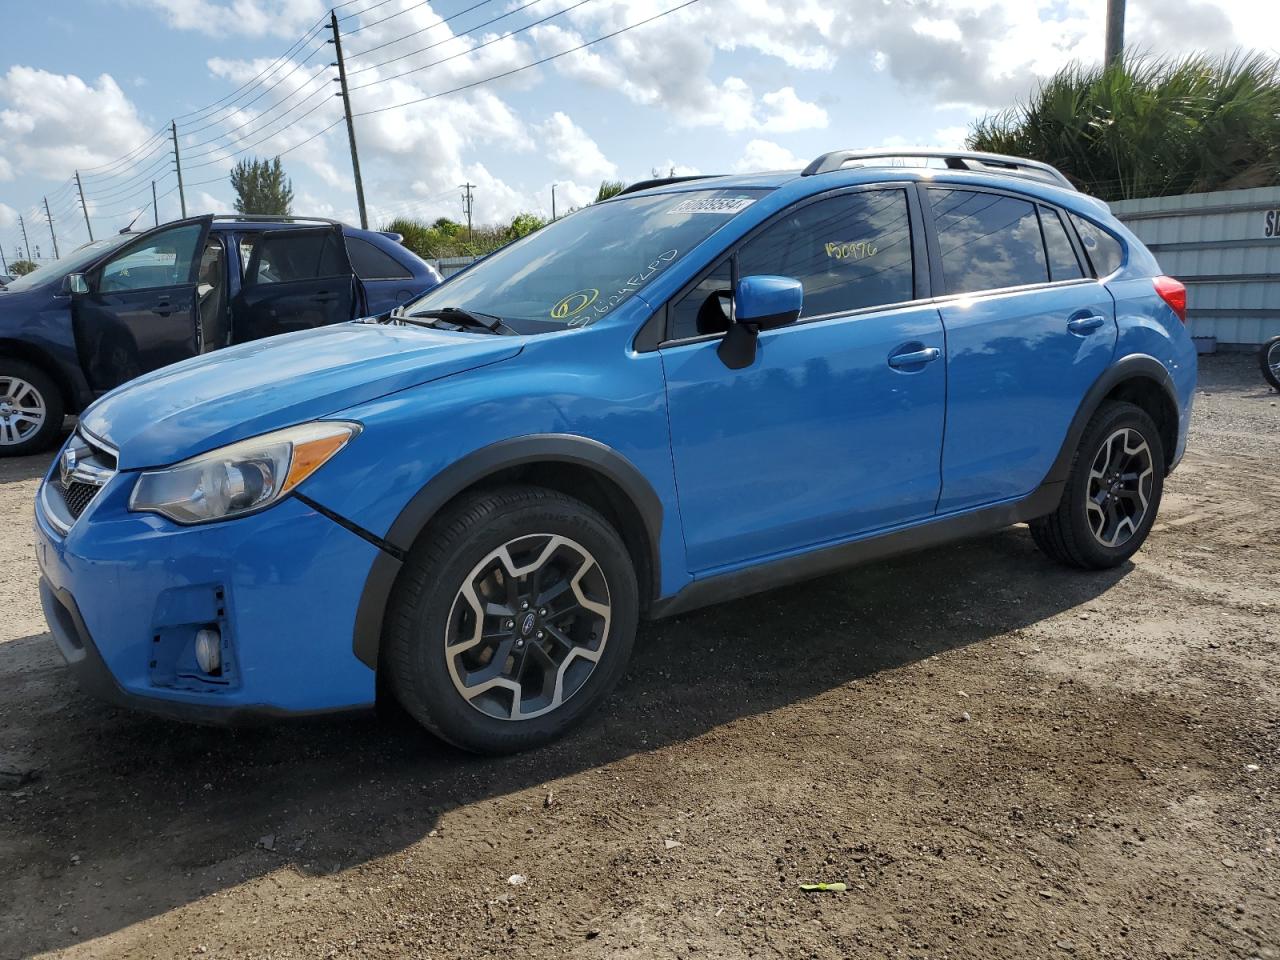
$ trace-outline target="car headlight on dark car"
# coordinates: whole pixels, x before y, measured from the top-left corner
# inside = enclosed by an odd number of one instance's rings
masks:
[[[281,499],[337,453],[361,430],[359,423],[340,421],[318,421],[277,431],[222,447],[166,468],[142,472],[130,498],[129,509],[135,512],[156,512],[180,524],[195,524],[233,518],[265,509]]]

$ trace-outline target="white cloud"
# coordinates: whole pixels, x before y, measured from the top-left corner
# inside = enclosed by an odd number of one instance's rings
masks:
[[[18,211],[4,203],[0,201],[0,229],[11,227],[17,224],[18,216]]]
[[[798,169],[804,167],[806,162],[775,142],[762,139],[753,139],[746,146],[743,157],[733,165],[733,171],[742,173],[749,172]]]
[[[773,92],[764,94],[761,99],[765,114],[759,127],[766,132],[784,133],[810,129],[818,129],[828,127],[828,116],[826,110],[816,104],[804,101],[797,96],[793,87],[788,86]]]
[[[558,111],[539,127],[543,153],[560,169],[572,173],[589,181],[616,177],[618,170],[617,165],[607,159],[594,140],[565,113]]]
[[[294,37],[315,23],[328,12],[329,6],[319,0],[232,0],[226,4],[208,0],[129,0],[130,5],[154,9],[162,14],[174,29],[198,31],[213,36],[224,36],[229,33],[255,37],[271,35],[283,37]]]

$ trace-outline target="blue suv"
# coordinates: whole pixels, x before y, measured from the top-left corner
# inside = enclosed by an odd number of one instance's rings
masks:
[[[211,215],[166,223],[144,232],[125,232],[86,244],[71,254],[0,287],[0,457],[28,454],[53,445],[61,434],[64,413],[76,414],[105,392],[142,374],[185,358],[271,335],[333,323],[387,311],[440,283],[438,271],[400,244],[398,234],[361,230],[332,221],[281,217]]]
[[[822,155],[801,172],[647,181],[562,219],[485,259],[390,315],[253,342],[163,368],[108,394],[88,409],[39,490],[36,514],[42,600],[55,642],[84,685],[116,701],[184,717],[211,719],[363,708],[388,695],[443,739],[475,752],[508,752],[547,742],[599,705],[624,671],[640,617],[664,617],[872,559],[1028,521],[1036,543],[1052,558],[1086,570],[1123,564],[1151,531],[1165,478],[1182,457],[1197,368],[1185,321],[1185,291],[1101,202],[1078,193],[1056,169],[1022,159],[984,154],[841,152]]]

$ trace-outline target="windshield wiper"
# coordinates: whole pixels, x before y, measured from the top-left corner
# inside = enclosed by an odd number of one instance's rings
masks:
[[[508,325],[498,316],[455,307],[448,307],[439,309],[408,313],[401,308],[392,311],[390,320],[411,323],[441,329],[461,330],[466,329],[478,329],[498,335],[518,335],[518,332]]]

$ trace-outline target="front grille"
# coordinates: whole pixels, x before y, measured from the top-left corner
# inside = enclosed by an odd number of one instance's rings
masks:
[[[51,521],[64,533],[81,516],[102,488],[115,476],[118,462],[115,452],[77,430],[62,452],[44,489],[42,498]]]

